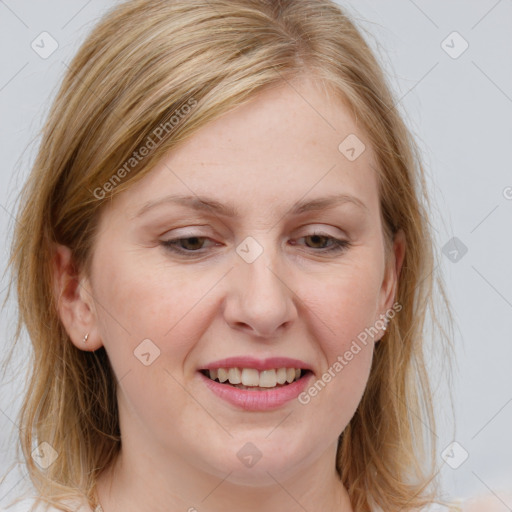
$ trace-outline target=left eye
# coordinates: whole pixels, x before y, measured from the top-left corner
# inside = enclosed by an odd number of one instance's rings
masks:
[[[319,233],[315,233],[301,238],[299,240],[303,239],[307,240],[309,239],[314,245],[318,244],[322,247],[312,247],[319,249],[323,252],[340,251],[344,250],[349,247],[350,243],[347,241],[338,239],[329,235]],[[327,247],[323,241],[332,242]]]
[[[189,237],[171,239],[162,241],[161,244],[169,250],[177,253],[184,254],[199,253],[204,246],[205,241],[210,239],[206,237],[193,236]],[[300,238],[297,240],[307,240],[316,247],[308,247],[319,250],[314,252],[331,252],[344,250],[350,246],[350,242],[338,239],[329,235],[319,233],[315,233]],[[297,245],[294,239],[292,245]],[[212,245],[220,245],[215,243]]]

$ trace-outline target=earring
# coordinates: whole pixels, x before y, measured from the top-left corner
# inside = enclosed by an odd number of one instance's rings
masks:
[[[385,320],[385,324],[382,329],[382,330],[386,331],[389,321],[389,320],[387,317]]]
[[[89,333],[87,333],[84,337],[83,339],[83,343],[86,344],[89,336]]]

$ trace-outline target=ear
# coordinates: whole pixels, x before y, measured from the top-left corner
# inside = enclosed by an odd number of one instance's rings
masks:
[[[52,262],[54,294],[60,319],[73,344],[79,349],[92,352],[103,345],[98,335],[96,326],[97,318],[93,298],[87,278],[81,278],[74,264],[71,250],[63,245],[55,244]],[[89,337],[84,341],[85,334]]]
[[[398,287],[398,282],[405,254],[406,244],[405,234],[401,228],[395,235],[393,241],[393,246],[385,273],[381,288],[378,309],[381,318],[385,319],[385,313],[393,307]],[[384,335],[385,331],[381,333]]]

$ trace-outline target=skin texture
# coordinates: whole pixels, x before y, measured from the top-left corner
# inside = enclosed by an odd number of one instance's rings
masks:
[[[287,356],[309,363],[317,380],[351,345],[359,333],[376,322],[393,304],[405,247],[403,236],[397,236],[389,266],[385,269],[384,248],[374,156],[370,146],[352,162],[337,147],[350,133],[367,140],[342,103],[333,103],[316,83],[306,77],[262,92],[251,101],[207,125],[167,157],[142,180],[117,196],[102,214],[90,276],[82,276],[79,286],[65,285],[71,256],[68,248],[60,246],[55,257],[57,289],[64,290],[59,306],[61,318],[74,344],[84,350],[95,350],[104,344],[119,382],[118,397],[123,445],[117,464],[99,478],[98,493],[105,512],[142,510],[163,511],[297,511],[352,510],[347,493],[334,470],[337,439],[354,414],[368,380],[375,342],[385,333],[381,330],[307,406],[294,400],[273,411],[251,412],[236,408],[214,395],[199,378],[198,369],[217,359],[234,356],[272,357]],[[237,208],[237,216],[229,217],[166,203],[135,217],[145,204],[170,194],[202,195]],[[289,215],[294,201],[313,199],[336,193],[356,196],[365,204],[364,209],[348,202],[329,209]],[[147,367],[133,355],[143,339],[151,339],[161,354]],[[243,260],[235,249],[250,235],[264,250],[251,264]],[[243,465],[236,454],[248,441],[258,448],[262,458],[250,468]],[[164,240],[197,236],[206,239],[182,241],[183,256],[174,253],[160,243]],[[317,232],[351,242],[347,249],[329,253],[330,239],[310,237]],[[87,346],[81,340],[88,331]]]

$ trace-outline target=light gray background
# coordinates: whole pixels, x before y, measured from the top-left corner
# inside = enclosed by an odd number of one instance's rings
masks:
[[[512,491],[512,269],[512,0],[451,1],[441,0],[420,0],[356,1],[340,1],[368,33],[369,42],[378,51],[400,101],[400,107],[421,146],[428,171],[430,188],[437,207],[434,218],[440,269],[444,273],[457,324],[454,333],[457,359],[453,387],[456,424],[455,439],[462,448],[456,447],[449,462],[455,466],[466,450],[469,456],[456,470],[447,463],[442,466],[442,480],[447,496],[464,497],[490,492],[499,510],[512,510],[512,500],[505,494]],[[0,112],[0,224],[2,244],[0,267],[5,268],[12,225],[15,197],[34,159],[36,137],[57,86],[72,55],[95,22],[114,2],[104,0],[0,1]],[[27,350],[16,353],[21,366],[11,368],[12,383],[5,379],[0,387],[0,475],[13,463],[13,438],[8,436],[15,422]],[[453,440],[449,404],[442,394],[437,397],[439,422],[439,456]],[[26,482],[24,469],[18,465],[0,487],[0,505],[19,494]],[[12,298],[1,316],[2,347],[5,353],[12,340],[15,307]],[[58,49],[45,60],[31,48],[31,44],[45,30],[58,42]],[[455,263],[442,253],[443,246],[455,236],[467,247],[467,253]],[[449,35],[456,30],[470,46],[457,58],[451,58],[463,48],[464,40]],[[8,278],[2,277],[0,289],[3,301]],[[434,375],[439,361],[430,361]]]

